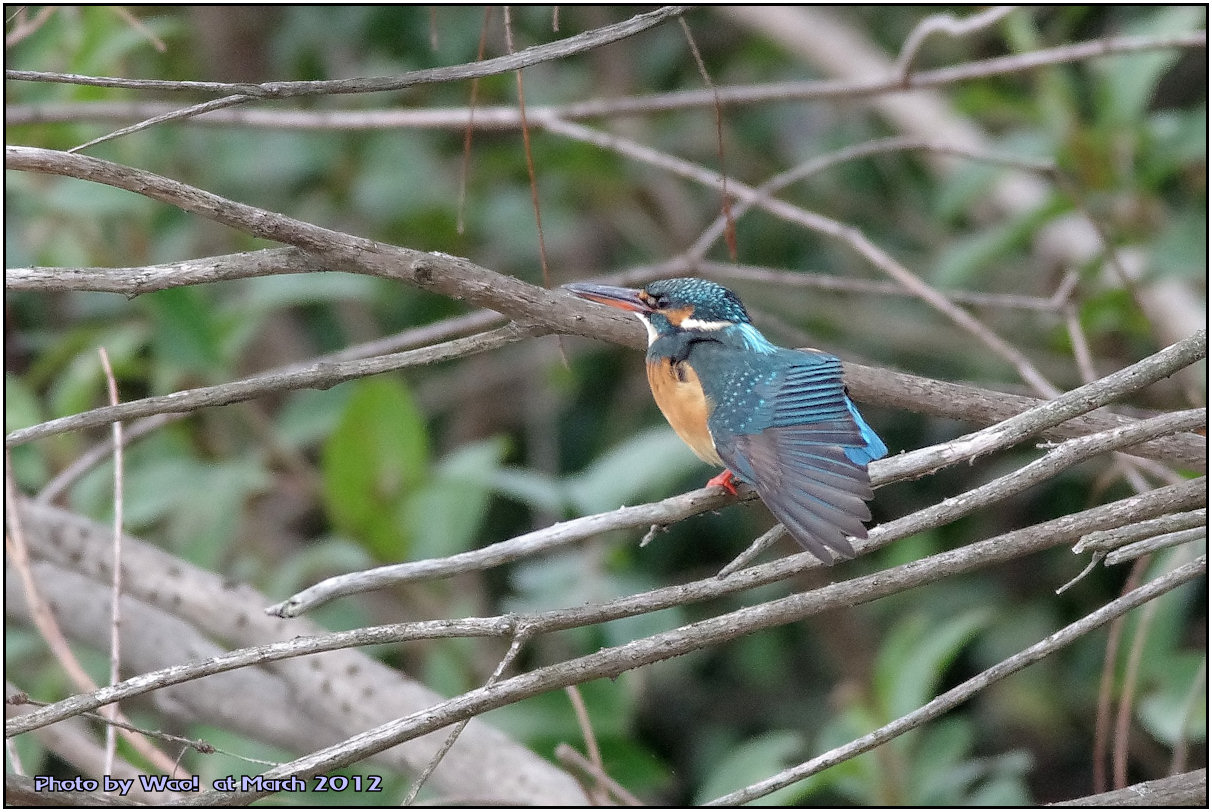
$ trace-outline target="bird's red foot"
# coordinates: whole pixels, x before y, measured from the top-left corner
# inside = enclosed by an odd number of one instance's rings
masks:
[[[738,491],[733,481],[734,476],[731,470],[725,469],[724,471],[712,478],[706,483],[706,487],[716,486],[721,487],[730,494],[737,495]]]

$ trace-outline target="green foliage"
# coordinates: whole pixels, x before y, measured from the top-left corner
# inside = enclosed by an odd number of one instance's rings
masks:
[[[129,445],[124,478],[126,528],[197,564],[281,597],[334,573],[461,552],[566,519],[671,496],[710,474],[659,419],[645,387],[639,353],[589,351],[580,339],[564,339],[565,367],[542,339],[503,351],[315,391],[293,391],[195,413]],[[1059,312],[964,305],[1066,389],[1081,382],[1071,328],[1082,331],[1100,373],[1123,367],[1162,346],[1174,310],[1143,307],[1152,295],[1204,312],[1207,268],[1207,77],[1200,50],[1164,47],[945,83],[927,91],[1006,162],[904,149],[839,163],[779,192],[778,198],[856,230],[942,291],[1050,297],[1063,273],[1077,271],[1073,324]],[[865,734],[1117,596],[1125,574],[1100,570],[1060,599],[1053,592],[1084,564],[1062,549],[749,638],[580,688],[610,775],[648,802],[704,802]],[[123,401],[235,380],[467,313],[466,304],[384,280],[326,271],[223,282],[138,295],[18,291],[6,298],[6,431],[107,403],[97,346],[107,348]],[[463,127],[302,130],[190,119],[155,126],[86,151],[336,230],[461,257],[535,283],[543,279],[522,136],[516,131],[477,128],[465,156]],[[59,7],[42,28],[6,49],[8,68],[185,80],[304,80],[397,74],[476,59],[482,8],[268,6],[236,24],[206,19],[195,6],[132,9],[165,50],[109,6]],[[1085,793],[1105,636],[1094,635],[917,730],[762,800],[774,804],[1018,805]],[[479,573],[336,602],[317,617],[333,629],[400,620],[558,609],[708,576],[770,524],[755,505],[683,521],[642,549],[635,529]],[[551,283],[641,269],[680,255],[721,211],[720,191],[613,151],[535,127],[530,138]],[[254,250],[274,245],[107,185],[13,171],[6,179],[6,261],[10,267],[135,267]],[[738,100],[716,112],[708,107],[610,114],[577,121],[755,186],[798,164],[901,131],[880,96],[822,99],[780,95],[777,102]],[[912,297],[736,280],[761,329],[785,345],[816,345],[852,360],[1010,391],[1022,389],[1013,367]],[[1122,638],[1141,648],[1133,771],[1152,771],[1158,747],[1200,755],[1206,746],[1206,658],[1200,588],[1186,588],[1133,615]],[[530,107],[703,90],[704,82],[677,23],[522,73]],[[995,27],[960,38],[931,36],[917,62],[927,69],[1116,35],[1163,35],[1206,27],[1202,6],[1018,8]],[[828,572],[834,580],[912,560],[1098,503],[1122,486],[1098,459],[1002,504]],[[702,7],[685,16],[715,86],[800,81],[830,70],[726,12]],[[735,222],[739,262],[864,282],[882,277],[852,246],[755,208]],[[518,668],[555,662],[807,587],[801,580],[530,641]],[[462,639],[375,652],[448,695],[479,686],[500,655],[496,642]],[[394,93],[255,102],[236,111],[444,111],[469,104],[470,82],[436,82]],[[891,520],[990,479],[1038,453],[1028,447],[878,491],[873,510]],[[548,758],[561,741],[585,749],[568,697],[553,691],[486,717]],[[104,426],[10,449],[17,486],[34,494],[109,432]],[[586,30],[631,12],[592,7],[562,8],[558,34],[548,8],[514,9],[516,49]],[[831,13],[858,38],[894,56],[925,10],[845,8]],[[11,622],[5,636],[10,670],[47,698],[72,691],[31,631]],[[113,88],[9,81],[5,106],[153,101],[153,95]],[[975,427],[861,403],[876,428],[906,450],[944,441]],[[65,150],[131,122],[90,118],[9,124],[8,142]],[[107,522],[113,509],[113,464],[102,464],[74,483],[63,500],[75,511]],[[249,756],[281,761],[291,755],[201,724],[188,733]],[[1047,241],[1077,220],[1099,243],[1076,260]],[[514,74],[479,80],[478,105],[517,105]],[[1169,409],[1192,405],[1171,381],[1124,405]],[[247,762],[214,754],[189,767],[206,776],[249,771]],[[26,735],[15,744],[28,770],[46,764],[46,751]],[[1004,207],[1005,185],[1043,190],[1028,206]],[[494,9],[486,56],[503,53],[499,11]],[[155,97],[185,106],[203,97],[183,92]],[[102,676],[104,658],[85,646],[87,666]],[[1060,166],[1062,179],[1030,169],[1041,162]],[[722,239],[705,256],[730,258]],[[394,799],[406,780],[389,776]]]
[[[422,486],[406,500],[401,524],[413,533],[408,557],[421,558],[436,558],[461,552],[475,546],[480,528],[490,505],[492,479],[506,450],[506,440],[498,437],[458,449],[434,465]]]
[[[392,379],[376,378],[358,382],[343,407],[341,417],[324,444],[322,464],[326,508],[335,526],[342,532],[365,543],[372,554],[381,561],[437,557],[461,551],[470,546],[488,509],[493,475],[506,449],[503,437],[461,448],[436,464],[430,459],[428,428],[406,387]]]
[[[701,466],[667,425],[643,430],[615,445],[593,461],[587,468],[576,474],[552,477],[531,470],[509,469],[498,472],[495,482],[500,491],[539,509],[560,512],[567,510],[580,515],[607,511],[664,493],[690,470]]]
[[[712,770],[699,787],[695,803],[700,804],[764,779],[795,763],[793,758],[804,751],[803,735],[795,731],[770,731],[731,746],[713,766]],[[794,803],[801,791],[801,787],[793,786],[773,792],[754,802],[757,806],[784,806]]]
[[[1137,720],[1158,742],[1170,748],[1196,745],[1207,740],[1207,654],[1190,649],[1183,637],[1183,616],[1202,611],[1200,589],[1195,583],[1170,592],[1132,613],[1124,639],[1133,641],[1134,652],[1125,652],[1124,659],[1139,652],[1141,702],[1136,708]],[[1151,568],[1153,578],[1191,559],[1191,551],[1184,547],[1163,552]]]
[[[1031,760],[1022,753],[1009,753],[993,758],[978,758],[974,752],[976,737],[974,721],[967,717],[947,716],[915,729],[878,748],[819,774],[817,787],[822,791],[833,791],[860,805],[949,806],[981,803],[1022,804],[1030,801],[1023,779]],[[945,618],[916,613],[905,616],[890,627],[873,665],[870,699],[853,703],[820,733],[820,750],[836,747],[915,710],[939,693],[940,683],[966,645],[991,623],[994,614],[987,608],[976,608]]]
[[[625,675],[617,680],[598,680],[578,685],[576,689],[584,705],[608,775],[629,775],[628,790],[642,795],[660,791],[667,782],[668,773],[657,757],[635,737],[631,720],[635,718],[638,687],[635,675]],[[487,713],[483,718],[488,722],[526,742],[538,753],[552,758],[557,744],[566,743],[585,753],[584,737],[572,709],[571,700],[565,691],[551,691]]]
[[[343,532],[363,540],[379,560],[407,558],[414,539],[403,512],[422,484],[429,467],[428,437],[423,418],[406,389],[398,382],[388,379],[368,379],[354,384],[354,391],[345,405],[341,420],[324,445],[323,463],[325,505],[334,525]]]

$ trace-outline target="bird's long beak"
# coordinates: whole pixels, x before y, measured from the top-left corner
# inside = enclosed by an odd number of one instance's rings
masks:
[[[572,283],[561,286],[578,297],[628,311],[640,313],[650,313],[654,310],[640,298],[641,290],[611,286],[586,283]]]

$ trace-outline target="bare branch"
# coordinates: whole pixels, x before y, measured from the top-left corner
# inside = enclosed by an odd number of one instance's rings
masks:
[[[1128,544],[1158,535],[1207,525],[1207,509],[1186,512],[1143,521],[1135,522],[1110,530],[1094,532],[1085,536],[1074,546],[1073,551],[1077,554],[1094,553],[1095,555],[1104,554]]]
[[[210,681],[193,682],[171,691],[162,713],[184,720],[200,718],[295,751],[337,741],[366,728],[432,705],[444,698],[404,674],[361,652],[342,648],[308,660],[288,659],[223,674],[212,690]],[[256,646],[329,633],[306,620],[283,621],[266,617],[261,610],[269,599],[250,587],[199,567],[128,535],[125,539],[127,617],[136,609],[140,618],[123,644],[131,667],[140,656],[140,671],[161,670],[205,656],[220,657],[228,646]],[[107,526],[50,506],[22,501],[20,513],[44,585],[55,590],[55,599],[76,640],[88,645],[104,636],[104,615],[90,610],[104,598]],[[572,778],[487,724],[475,721],[433,776],[444,792],[459,790],[519,803],[544,798],[553,805],[575,804],[584,797]],[[396,770],[420,770],[441,740],[440,733],[378,756],[375,761]],[[435,625],[428,632],[443,634]]]
[[[274,392],[307,388],[326,389],[343,382],[375,374],[447,360],[496,348],[547,331],[537,326],[526,327],[510,324],[494,330],[428,347],[360,360],[314,363],[297,372],[274,372],[208,387],[204,387],[130,401],[114,406],[95,409],[11,432],[5,439],[9,447],[63,432],[88,428],[118,420],[129,420],[164,413],[180,413],[245,401]]]
[[[382,566],[374,569],[333,576],[294,595],[285,601],[267,608],[265,613],[282,617],[296,617],[335,598],[409,582],[447,577],[462,573],[486,569],[526,557],[549,551],[614,530],[671,524],[687,517],[722,507],[735,500],[717,488],[703,488],[659,501],[566,521],[510,539],[439,559],[429,559]],[[756,494],[749,492],[746,499],[756,498]]]
[[[722,175],[698,165],[655,150],[619,136],[598,131],[579,124],[553,119],[540,120],[535,116],[535,123],[550,131],[583,141],[655,166],[719,190],[726,190],[741,200],[749,202],[778,217],[834,239],[844,244],[964,331],[975,337],[998,356],[1010,363],[1039,394],[1050,397],[1059,392],[1018,349],[999,336],[966,311],[957,307],[869,239],[859,229],[783,201],[766,197],[750,186],[734,181],[728,184]]]
[[[603,318],[600,309],[563,292],[555,293],[481,267],[465,259],[435,252],[423,252],[356,237],[228,199],[149,172],[85,156],[35,148],[7,146],[6,168],[49,173],[93,181],[141,194],[258,237],[291,245],[308,251],[331,268],[398,280],[458,300],[465,300],[504,313],[520,323],[543,325],[568,333],[588,335],[643,346],[632,320],[620,315]],[[590,322],[595,326],[592,332],[583,325]]]
[[[1207,805],[1208,792],[1207,769],[1205,768],[1150,781],[1145,781],[1123,788],[1055,803],[1051,806],[1114,807],[1132,808],[1147,805],[1157,808],[1198,808]]]
[[[1198,560],[1184,565],[1113,601],[1035,644],[1017,653],[933,699],[916,710],[891,722],[864,736],[804,763],[740,790],[707,802],[708,806],[730,806],[743,804],[795,783],[843,761],[874,748],[947,712],[989,686],[1043,659],[1117,617],[1207,573],[1207,556],[1201,556]]]
[[[6,720],[5,737],[26,733],[100,707],[174,685],[240,668],[346,648],[452,637],[507,637],[514,633],[516,623],[508,616],[426,621],[367,627],[313,637],[296,637],[285,641],[229,651],[217,656],[145,673],[118,683],[74,696]]]
[[[656,25],[668,18],[682,13],[682,7],[665,7],[620,23],[586,32],[545,46],[535,46],[519,53],[457,66],[418,71],[398,77],[300,82],[271,82],[256,84],[234,84],[103,78],[14,71],[6,72],[6,77],[40,81],[66,81],[70,83],[110,87],[135,87],[162,90],[205,90],[211,92],[235,92],[230,95],[154,117],[73,147],[69,152],[74,152],[169,121],[188,118],[215,110],[244,104],[258,99],[377,92],[405,89],[416,85],[486,76],[561,58],[617,41]]]
[[[545,62],[561,59],[630,37],[685,12],[685,6],[665,6],[618,23],[588,31],[547,44],[534,46],[515,53],[467,64],[413,71],[399,76],[318,81],[290,81],[255,83],[233,83],[116,78],[32,71],[5,70],[6,79],[15,80],[175,92],[196,92],[245,95],[251,98],[284,98],[308,96],[396,91],[423,84],[457,81],[506,73]]]
[[[926,40],[933,34],[944,33],[953,38],[959,38],[982,30],[995,24],[1017,8],[1013,6],[994,6],[959,20],[954,15],[942,13],[929,16],[917,24],[906,39],[896,62],[896,70],[903,83],[908,84],[911,67]]]
[[[567,521],[508,540],[443,558],[407,562],[333,576],[265,610],[268,614],[294,618],[336,598],[409,582],[444,577],[491,567],[574,543],[607,531],[653,525],[668,525],[687,517],[726,505],[734,499],[715,488],[705,488],[656,502]],[[1207,423],[1206,408],[1160,417],[1070,441],[1038,461],[985,485],[874,529],[867,539],[854,542],[860,554],[926,529],[944,524],[1020,492],[1091,456],[1136,444],[1142,440]],[[900,478],[910,478],[934,470],[938,459],[947,459],[947,465],[971,460],[966,456],[952,456],[948,450],[954,444],[983,454],[1019,442],[1020,432],[1033,433],[1056,416],[1047,403],[1029,412],[986,430],[994,446],[972,436],[930,449],[925,449],[870,464],[872,483],[878,486]],[[1086,393],[1073,399],[1094,404],[1094,396]],[[753,492],[746,490],[743,499],[753,499]],[[1016,431],[1015,425],[1030,427]]]
[[[373,728],[340,744],[320,750],[265,772],[264,778],[273,779],[330,771],[356,762],[389,747],[528,696],[572,684],[616,676],[628,670],[721,643],[758,630],[797,621],[830,608],[852,606],[970,570],[1068,542],[1095,528],[1114,526],[1132,518],[1157,515],[1198,505],[1206,496],[1206,480],[1201,478],[1111,503],[869,575],[702,620],[689,625],[545,667],[467,693],[419,713]],[[204,793],[187,799],[186,804],[201,805],[249,803],[265,793]]]
[[[952,442],[926,449],[922,449],[877,462],[882,464],[873,475],[873,481],[919,475],[933,469],[932,459],[942,466],[959,459],[966,460],[998,448],[1004,448],[1022,441],[1048,427],[1056,425],[1143,388],[1207,356],[1207,332],[1202,331],[1185,340],[1093,383],[1079,387],[1007,420]]]
[[[114,468],[113,501],[113,524],[111,577],[110,684],[116,684],[120,678],[121,647],[120,643],[122,580],[121,576],[123,571],[121,549],[124,519],[124,453],[123,430],[121,422],[115,421],[112,425],[113,462]],[[98,349],[104,371],[111,406],[116,406],[120,402],[116,381],[105,347]],[[116,743],[116,729],[111,725],[106,726],[104,774],[112,774]],[[119,718],[119,707],[114,703],[105,709],[105,718],[112,723]]]
[[[1022,413],[1048,402],[1040,399],[945,381],[939,381],[896,371],[845,362],[844,367],[848,389],[856,400],[984,425]],[[1172,462],[1197,471],[1205,471],[1207,464],[1207,442],[1203,437],[1193,434],[1183,434],[1151,441],[1125,450],[1131,453]],[[1050,440],[1063,440],[1129,424],[1132,420],[1101,409],[1069,420],[1054,427],[1044,429],[1041,436]]]
[[[1208,532],[1206,526],[1183,531],[1155,536],[1149,539],[1124,546],[1107,554],[1105,561],[1106,566],[1114,566],[1160,550],[1185,544],[1193,541],[1207,540]]]
[[[327,265],[308,252],[294,247],[287,247],[196,259],[151,266],[124,268],[69,268],[59,267],[9,268],[5,270],[5,286],[6,290],[65,291],[95,291],[117,293],[132,297],[159,290],[230,280],[267,276],[305,273],[329,270]]]
[[[1109,37],[910,74],[908,87],[915,89],[941,87],[968,81],[1034,70],[1049,66],[1118,55],[1179,48],[1191,49],[1207,47],[1205,30],[1170,35]],[[194,121],[208,125],[239,125],[280,129],[375,129],[434,128],[462,130],[468,126],[470,112],[466,107],[438,110],[397,110],[337,111],[225,110],[198,116]],[[719,103],[734,106],[793,101],[855,98],[903,91],[902,79],[894,75],[858,81],[818,80],[735,86],[717,85]],[[709,90],[691,90],[621,98],[595,99],[562,105],[532,107],[528,112],[536,116],[557,118],[569,121],[639,115],[711,107],[716,99]],[[86,120],[128,120],[168,114],[176,108],[159,102],[97,102],[89,103],[54,103],[5,107],[6,124]],[[476,107],[473,125],[478,129],[516,129],[522,125],[516,106]],[[34,81],[73,81],[72,75],[6,71],[6,78]],[[226,85],[229,90],[248,89],[248,85]],[[168,82],[171,91],[184,83]],[[92,77],[77,77],[85,80],[106,81]],[[146,80],[113,80],[132,83]]]

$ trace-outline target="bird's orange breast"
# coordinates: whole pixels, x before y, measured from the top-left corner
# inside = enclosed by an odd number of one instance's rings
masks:
[[[668,357],[647,363],[647,375],[656,403],[674,430],[699,458],[714,465],[721,466],[725,465],[716,451],[708,427],[709,405],[697,375],[686,362],[675,362]]]

